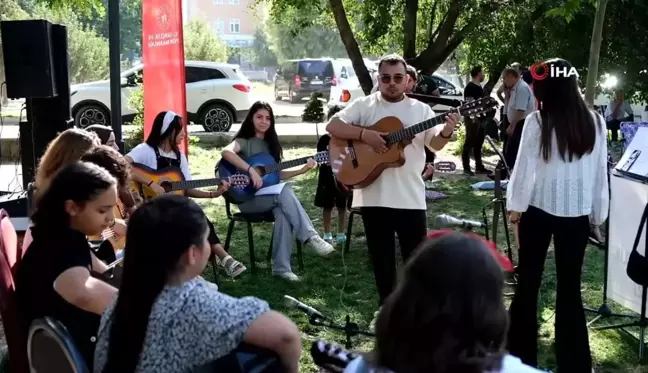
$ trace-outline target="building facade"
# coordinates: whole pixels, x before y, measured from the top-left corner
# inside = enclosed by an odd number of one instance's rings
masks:
[[[255,0],[183,0],[183,18],[185,22],[190,22],[196,20],[201,20],[209,24],[222,40],[230,46],[246,47],[252,45],[256,28],[262,22],[261,18],[263,10],[261,6],[255,6]]]

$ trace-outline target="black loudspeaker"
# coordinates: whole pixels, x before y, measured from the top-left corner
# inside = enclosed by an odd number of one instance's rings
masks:
[[[63,123],[71,119],[69,61],[67,38],[67,30],[65,26],[57,24],[51,26],[51,55],[53,62],[53,74],[58,95],[47,98],[40,98],[36,97],[26,100],[31,102],[33,109],[33,120],[38,123],[44,121],[48,121],[55,126],[59,126],[59,133]],[[31,114],[28,109],[28,116]]]
[[[19,123],[20,141],[23,181],[23,189],[34,180],[36,168],[49,143],[61,132],[72,127],[73,123],[71,118],[70,97],[69,60],[67,46],[67,28],[62,25],[51,25],[51,55],[53,62],[53,73],[58,91],[58,96],[46,98],[26,98],[26,105],[27,121]]]
[[[20,20],[18,21],[4,21],[0,22],[5,69],[7,96],[12,99],[53,97],[58,94],[52,50],[52,24],[44,20]]]

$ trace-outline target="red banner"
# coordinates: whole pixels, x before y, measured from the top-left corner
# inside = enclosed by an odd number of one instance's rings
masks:
[[[174,111],[184,119],[184,132],[188,135],[187,130],[186,93],[184,55],[183,38],[183,24],[181,0],[143,0],[142,41],[144,71],[143,75],[144,85],[144,118],[145,122],[144,133],[146,138],[150,132],[155,116],[162,111]],[[181,148],[187,155],[188,147],[188,136],[185,136],[185,140]]]

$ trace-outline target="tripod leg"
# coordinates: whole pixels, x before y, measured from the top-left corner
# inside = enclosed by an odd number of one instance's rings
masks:
[[[632,322],[619,324],[607,325],[598,327],[594,327],[591,329],[596,330],[606,330],[617,329],[621,329],[629,327],[637,327],[641,326],[641,322],[639,321],[636,321]]]
[[[509,260],[513,263],[512,249],[511,247],[510,236],[510,232],[508,226],[507,217],[505,213],[506,209],[504,200],[500,200],[499,204],[501,209],[502,209],[502,220],[504,228],[505,233],[505,237],[507,245],[507,253]]]

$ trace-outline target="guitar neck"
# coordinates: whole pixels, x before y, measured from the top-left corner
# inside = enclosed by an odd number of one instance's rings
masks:
[[[314,156],[308,156],[299,158],[270,165],[262,166],[263,170],[268,174],[278,172],[287,169],[306,164],[309,158],[313,158],[318,159],[319,153]]]
[[[444,122],[444,115],[439,115],[429,119],[412,126],[407,127],[391,133],[387,135],[386,139],[387,145],[390,145],[413,137],[417,134],[429,129],[435,126]]]
[[[171,188],[169,192],[175,191],[182,190],[194,189],[219,185],[224,181],[220,178],[211,178],[213,179],[190,180],[180,181],[171,183]]]

